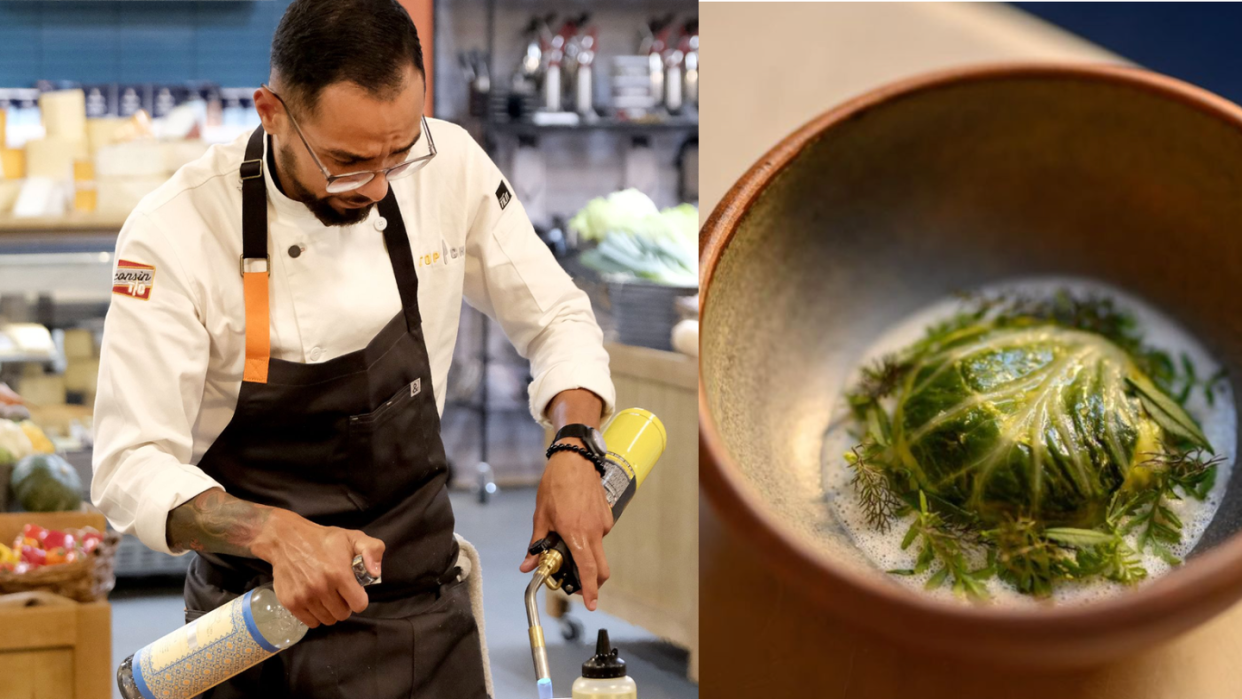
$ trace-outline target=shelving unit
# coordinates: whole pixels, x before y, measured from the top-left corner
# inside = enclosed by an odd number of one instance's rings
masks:
[[[554,124],[542,125],[531,122],[519,121],[488,120],[486,126],[487,132],[497,135],[537,136],[550,133],[581,133],[612,132],[620,134],[645,134],[667,132],[697,134],[698,120],[694,118],[674,117],[658,121],[634,121],[600,117],[597,121],[590,121],[577,124]]]
[[[657,114],[643,120],[624,120],[608,115],[575,124],[538,124],[524,120],[511,120],[491,114],[466,118],[464,111],[452,116],[469,124],[470,130],[504,169],[502,154],[509,148],[538,146],[549,192],[563,193],[568,186],[579,190],[598,187],[582,200],[606,194],[618,188],[577,176],[579,167],[590,171],[582,174],[597,175],[601,169],[592,167],[614,142],[621,146],[606,167],[617,171],[616,184],[622,186],[626,161],[636,146],[657,148],[664,168],[679,167],[687,143],[697,142],[698,120],[691,104],[679,115]],[[457,65],[455,51],[480,47],[472,43],[482,32],[485,36],[484,48],[492,87],[498,90],[509,84],[510,57],[515,58],[510,34],[531,15],[591,13],[601,24],[601,52],[618,53],[632,37],[623,26],[632,25],[635,34],[646,17],[675,11],[684,16],[697,11],[697,4],[678,0],[527,0],[517,3],[483,0],[451,3],[441,0],[437,10],[451,16],[442,24],[449,28],[446,36],[437,37],[438,65]],[[491,321],[473,309],[483,328],[468,338],[475,346],[469,356],[458,358],[473,363],[485,377],[497,366],[498,356],[488,350]],[[487,462],[488,424],[498,418],[484,386],[469,402],[454,403],[455,408],[473,411],[479,417],[478,440],[482,446],[482,461]],[[550,227],[556,219],[568,219],[574,205],[549,196],[543,220],[535,220],[536,227]],[[607,82],[610,63],[605,55],[596,55],[596,81]],[[684,199],[684,187],[673,185],[669,173],[662,171],[661,180],[669,185],[667,193]],[[447,90],[438,91],[437,108],[441,113],[462,101],[450,102]],[[558,166],[568,164],[571,172],[557,172]],[[515,372],[525,370],[515,362],[508,368]],[[447,85],[447,75],[442,75],[438,84]],[[459,31],[461,24],[469,24],[470,31]],[[538,433],[539,428],[531,421],[529,429]],[[567,268],[574,266],[569,259],[563,261]],[[491,108],[492,95],[484,102]],[[468,42],[455,47],[454,40]],[[468,467],[458,473],[473,473]],[[506,172],[515,179],[519,174]]]

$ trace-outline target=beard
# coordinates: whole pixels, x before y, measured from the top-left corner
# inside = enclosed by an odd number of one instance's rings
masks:
[[[319,198],[294,177],[296,164],[292,155],[286,148],[278,148],[277,156],[288,177],[280,182],[286,190],[286,196],[305,205],[324,226],[347,226],[356,224],[366,219],[375,205],[374,201],[362,207],[339,211],[331,206],[330,201],[333,197]],[[360,201],[350,203],[362,203]]]

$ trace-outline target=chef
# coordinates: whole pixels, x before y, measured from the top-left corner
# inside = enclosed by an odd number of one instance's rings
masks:
[[[273,581],[278,600],[311,629],[303,641],[208,692],[210,697],[485,697],[480,645],[457,555],[440,421],[462,299],[494,318],[531,366],[530,407],[536,421],[559,430],[537,492],[532,542],[553,529],[567,539],[583,576],[585,604],[594,610],[599,586],[609,577],[601,541],[613,522],[595,466],[594,431],[613,410],[614,393],[601,334],[589,304],[538,238],[510,184],[465,130],[424,115],[425,73],[419,38],[409,16],[395,0],[294,0],[273,37],[270,80],[253,96],[263,126],[207,153],[142,200],[126,222],[117,241],[112,303],[105,324],[95,418],[93,499],[116,528],[165,553],[197,552],[185,584],[187,622],[260,584]],[[363,589],[350,569],[357,554],[382,583]],[[527,555],[520,568],[530,572],[536,561]]]

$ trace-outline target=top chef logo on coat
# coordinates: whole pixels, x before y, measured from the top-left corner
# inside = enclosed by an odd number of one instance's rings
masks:
[[[499,185],[498,189],[496,191],[496,195],[501,209],[503,210],[507,205],[511,199],[511,195],[504,181],[502,180]]]
[[[118,294],[125,295],[144,300],[149,299],[153,285],[155,267],[122,259],[118,261],[114,274],[112,292]]]

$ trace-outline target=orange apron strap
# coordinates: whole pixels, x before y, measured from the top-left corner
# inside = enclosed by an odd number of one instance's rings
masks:
[[[269,276],[266,270],[262,272],[245,272],[243,276],[244,282],[246,343],[245,347],[244,382],[267,383],[270,352],[269,308]]]

